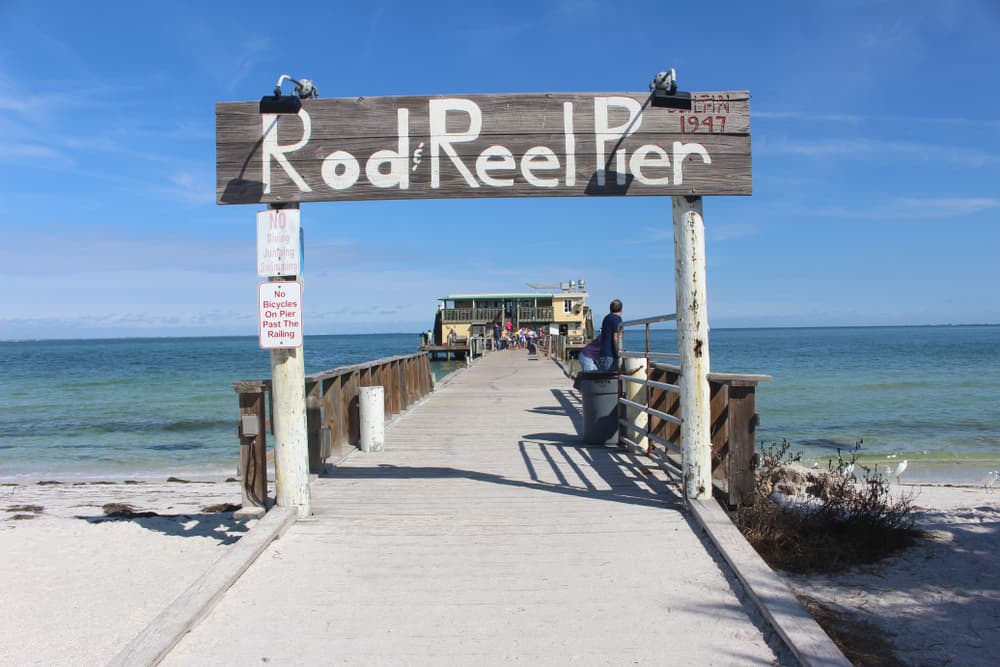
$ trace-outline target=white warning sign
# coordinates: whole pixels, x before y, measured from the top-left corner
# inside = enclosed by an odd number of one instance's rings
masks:
[[[265,349],[284,348],[296,348],[302,346],[302,317],[301,284],[293,281],[259,283],[259,337],[260,347]]]

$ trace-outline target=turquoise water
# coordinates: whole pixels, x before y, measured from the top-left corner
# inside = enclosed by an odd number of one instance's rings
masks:
[[[7,342],[0,343],[0,480],[91,478],[163,478],[167,475],[233,475],[237,458],[235,380],[269,377],[269,353],[258,349],[256,337]],[[772,441],[788,438],[796,449],[823,462],[839,447],[848,450],[863,438],[862,454],[878,461],[893,455],[910,460],[911,471],[920,463],[971,462],[985,470],[1000,468],[1000,326],[812,329],[718,329],[711,333],[710,351],[713,370],[773,375],[757,392],[757,409],[762,415],[757,439]],[[390,334],[306,337],[305,354],[307,372],[417,351],[417,334]],[[668,352],[676,348],[674,331],[664,330],[653,333],[654,348]],[[642,331],[627,331],[626,347],[637,350],[645,345]],[[455,366],[437,368],[441,374]]]
[[[710,336],[711,367],[715,371],[768,374],[774,379],[759,386],[756,401],[761,420],[756,439],[771,442],[787,439],[808,460],[826,464],[839,447],[845,454],[854,451],[856,441],[864,441],[859,453],[863,461],[889,463],[906,458],[910,463],[910,475],[956,479],[957,473],[947,471],[948,464],[965,463],[965,481],[977,481],[983,472],[1000,468],[1000,326],[963,326],[959,327],[897,327],[749,329],[715,329]],[[675,352],[675,331],[653,332],[654,347]],[[625,342],[628,349],[644,349],[644,334],[630,329]]]
[[[259,349],[256,337],[218,337],[7,342],[0,343],[0,480],[47,478],[163,478],[166,474],[181,475],[206,472],[223,477],[233,474],[238,456],[238,441],[235,434],[237,399],[231,382],[270,377],[270,353]],[[416,334],[306,337],[306,373],[418,351],[419,338]]]

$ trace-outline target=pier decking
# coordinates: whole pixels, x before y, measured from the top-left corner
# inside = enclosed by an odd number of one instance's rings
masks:
[[[672,664],[688,660],[708,664],[773,664],[788,658],[751,606],[737,597],[729,574],[682,504],[678,483],[652,462],[609,447],[584,445],[579,438],[579,397],[555,363],[517,351],[492,353],[437,388],[432,395],[387,426],[384,453],[354,453],[311,483],[313,516],[299,521],[267,548],[203,621],[175,647],[162,664],[530,664]]]

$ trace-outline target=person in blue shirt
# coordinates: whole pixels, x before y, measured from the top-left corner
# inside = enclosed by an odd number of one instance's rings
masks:
[[[599,370],[610,371],[618,369],[621,345],[622,317],[621,319],[622,303],[619,299],[615,299],[610,304],[609,313],[603,318],[601,329],[601,347],[598,365]]]

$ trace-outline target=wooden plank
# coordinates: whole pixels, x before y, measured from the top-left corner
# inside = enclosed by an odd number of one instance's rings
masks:
[[[712,475],[713,479],[728,482],[730,413],[728,404],[729,400],[729,389],[727,385],[718,383],[710,382],[710,419]]]
[[[425,396],[433,391],[434,389],[433,373],[430,367],[430,360],[428,355],[424,354],[420,361],[419,375],[421,379],[421,397]]]
[[[412,402],[409,395],[409,388],[406,381],[405,368],[406,362],[398,361],[392,364],[392,371],[393,383],[395,390],[393,412],[398,413],[407,409]]]
[[[337,428],[334,442],[335,458],[340,458],[348,452],[350,442],[349,427],[349,414],[348,410],[349,400],[347,394],[349,390],[348,381],[350,374],[345,374],[336,378],[336,414],[330,416],[336,419]]]
[[[659,387],[652,386],[648,389],[647,396],[647,406],[651,408],[666,412],[666,401],[665,390]],[[663,439],[666,439],[666,421],[651,415],[648,419],[648,428],[649,432]],[[648,369],[648,376],[650,380],[657,381],[663,378],[663,372],[655,369]]]
[[[203,618],[208,615],[224,594],[270,543],[277,539],[297,520],[296,508],[275,507],[235,544],[228,548],[214,565],[151,622],[143,631],[132,640],[108,663],[112,666],[119,667],[139,665],[155,665]]]
[[[753,602],[793,652],[801,665],[808,667],[847,667],[851,664],[802,605],[798,601],[789,587],[763,560],[745,540],[726,514],[714,499],[689,501],[689,505],[693,514],[740,580]]]
[[[743,505],[753,502],[754,484],[753,458],[755,451],[755,428],[757,423],[755,408],[755,386],[730,386],[729,391],[730,433],[729,448],[729,499],[730,505]]]
[[[695,93],[691,112],[647,107],[648,93],[592,93],[324,99],[306,101],[299,115],[261,115],[255,102],[217,104],[217,202],[231,203],[480,197],[750,194],[752,189],[749,126],[749,94],[745,91]]]
[[[308,464],[310,473],[319,473],[324,465],[321,454],[322,402],[322,381],[306,381],[306,415],[307,427]]]
[[[362,380],[363,369],[349,373],[346,377],[346,382],[344,394],[345,408],[344,412],[345,420],[345,432],[347,436],[347,444],[356,445],[360,439],[360,418],[358,396],[360,387],[364,386]]]
[[[673,392],[665,392],[666,399],[666,407],[664,411],[677,418],[682,419],[683,415],[680,403],[680,397],[679,393]],[[675,443],[679,448],[682,443],[681,430],[679,425],[673,422],[665,422],[666,426],[665,439]],[[665,375],[665,382],[676,385],[680,382],[680,372],[675,372],[667,371]]]
[[[382,377],[383,385],[385,389],[385,407],[384,420],[387,422],[391,419],[393,414],[399,412],[400,399],[397,378],[396,364],[390,361],[385,363],[383,370]]]

